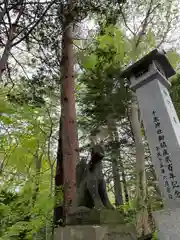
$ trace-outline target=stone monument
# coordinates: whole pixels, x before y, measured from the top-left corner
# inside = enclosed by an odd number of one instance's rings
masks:
[[[130,81],[131,87],[136,93],[142,117],[147,138],[151,152],[153,163],[159,183],[160,188],[165,205],[165,210],[154,213],[155,222],[159,230],[159,239],[163,240],[168,239],[177,240],[175,239],[180,239],[180,231],[176,228],[180,228],[180,218],[177,217],[177,211],[180,216],[180,137],[180,124],[174,107],[169,94],[168,89],[170,85],[168,78],[174,75],[175,71],[170,64],[164,53],[155,49],[143,58],[128,68],[123,72],[122,76]]]
[[[123,216],[119,211],[115,210],[109,200],[106,188],[106,184],[104,178],[102,170],[102,160],[104,156],[104,151],[101,145],[95,145],[92,149],[91,156],[91,160],[87,163],[83,161],[79,162],[76,169],[77,177],[77,196],[73,203],[71,211],[67,219],[67,226],[64,228],[57,228],[55,235],[55,240],[78,240],[82,239],[91,240],[91,239],[98,240],[114,240],[118,239],[125,240],[136,240],[136,235],[135,228],[130,224],[126,224]]]

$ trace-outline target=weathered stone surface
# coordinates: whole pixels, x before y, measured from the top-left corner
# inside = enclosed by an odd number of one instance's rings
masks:
[[[157,229],[158,229],[158,239],[161,240],[180,240],[180,208],[173,208],[175,209],[170,209],[158,211],[154,212],[153,215]]]
[[[140,60],[141,64],[136,63],[131,68],[130,80],[131,84],[131,88],[136,90],[136,93],[147,138],[151,152],[153,164],[155,169],[161,192],[164,199],[164,203],[165,207],[180,207],[180,163],[179,159],[180,153],[180,125],[178,117],[170,96],[168,89],[170,85],[166,77],[171,75],[164,73],[168,70],[158,62],[157,59],[153,59],[149,62],[143,62],[146,57]],[[168,63],[171,74],[174,72],[166,57],[163,54],[162,57],[166,63]],[[139,70],[142,65],[144,69]]]
[[[180,123],[169,93],[168,88],[170,85],[167,78],[175,74],[175,72],[170,64],[164,54],[163,54],[155,50],[143,58],[125,71],[123,76],[127,76],[130,81],[132,89],[136,91],[137,97],[146,134],[151,151],[152,159],[163,198],[166,210],[160,211],[153,213],[157,229],[158,227],[159,234],[158,239],[163,240],[180,240],[180,162],[179,158],[180,154]]]
[[[67,220],[67,224],[73,225],[82,224],[84,225],[89,224],[115,224],[119,223],[120,224],[124,223],[124,218],[123,216],[119,211],[115,210],[106,209],[102,209],[96,210],[98,209],[89,210],[86,208],[80,208],[78,212],[78,210],[75,212],[70,214]]]
[[[119,224],[115,225],[100,225],[102,226],[96,225],[91,225],[82,226],[84,225],[78,226],[68,226],[64,228],[60,228],[56,229],[55,236],[54,240],[135,240],[136,238],[136,234],[134,226],[130,225],[124,225]]]
[[[135,240],[136,238],[136,234],[135,229],[132,225],[128,224],[124,225],[110,225],[108,226],[108,230],[103,239],[104,240]]]

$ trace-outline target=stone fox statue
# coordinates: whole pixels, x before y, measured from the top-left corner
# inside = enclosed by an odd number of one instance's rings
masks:
[[[102,162],[101,162],[104,156],[104,152],[103,148],[99,145],[95,145],[92,149],[91,155],[91,159],[88,164],[83,161],[79,162],[77,166],[76,172],[77,176],[76,181],[77,179],[77,197],[75,203],[76,207],[86,207],[90,209],[95,208],[99,209],[102,208],[114,209],[109,200],[107,193],[106,186],[103,175],[102,170]]]

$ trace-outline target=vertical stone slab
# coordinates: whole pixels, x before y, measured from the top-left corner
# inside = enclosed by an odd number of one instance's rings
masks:
[[[158,239],[161,240],[179,240],[180,238],[180,208],[175,208],[177,209],[170,209],[154,212],[153,215],[157,229],[158,229]]]
[[[175,206],[180,206],[180,124],[174,107],[169,94],[168,89],[170,84],[167,79],[176,73],[170,64],[164,53],[155,49],[143,58],[129,67],[128,69],[124,71],[123,75],[129,79],[131,84],[131,88],[136,92],[147,138],[151,151],[153,163],[159,183],[159,186],[165,202],[166,206],[170,207]]]
[[[126,69],[122,75],[130,80],[131,88],[136,91],[142,118],[150,149],[151,150],[152,160],[156,173],[159,182],[159,186],[165,202],[165,210],[153,213],[160,240],[176,240],[180,239],[180,124],[174,107],[169,94],[168,89],[170,85],[168,78],[174,75],[175,72],[164,53],[156,49],[140,60]]]
[[[137,97],[139,102],[140,109],[149,145],[151,150],[153,164],[159,181],[160,188],[164,198],[165,202],[170,206],[180,206],[180,124],[175,110],[168,91],[166,87],[157,79],[154,79],[136,90]]]

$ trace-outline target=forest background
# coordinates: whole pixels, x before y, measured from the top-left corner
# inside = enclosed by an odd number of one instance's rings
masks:
[[[68,214],[70,203],[76,193],[75,184],[75,166],[80,161],[89,161],[92,144],[96,142],[103,144],[105,151],[105,157],[103,163],[103,170],[111,202],[119,209],[123,209],[129,222],[133,222],[137,227],[138,237],[156,232],[151,214],[153,210],[162,209],[163,204],[157,181],[136,98],[125,80],[120,78],[122,70],[155,48],[165,49],[169,60],[178,73],[170,80],[172,85],[170,91],[172,99],[179,117],[180,115],[180,76],[179,71],[180,57],[179,53],[180,25],[180,0],[113,0],[85,1],[73,0],[69,1],[51,0],[0,0],[0,7],[0,155],[0,239],[51,239],[54,226],[60,222],[62,213],[58,207],[64,200],[65,204],[65,215]]]

